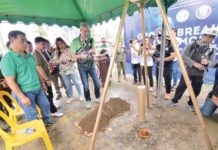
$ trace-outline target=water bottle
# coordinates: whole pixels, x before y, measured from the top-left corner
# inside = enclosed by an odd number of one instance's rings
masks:
[[[26,128],[25,130],[25,134],[29,134],[34,132],[36,130],[32,128]]]
[[[16,131],[17,134],[29,134],[35,132],[35,129],[31,128],[27,128],[25,129]]]

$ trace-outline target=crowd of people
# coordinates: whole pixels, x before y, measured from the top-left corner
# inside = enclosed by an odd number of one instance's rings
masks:
[[[68,98],[65,103],[69,104],[76,99],[83,101],[85,98],[85,106],[87,109],[91,108],[91,99],[98,103],[100,100],[100,82],[96,72],[93,55],[95,54],[95,50],[94,39],[89,35],[90,29],[88,23],[80,23],[80,35],[72,41],[71,45],[69,47],[62,38],[58,37],[55,42],[56,49],[52,49],[50,42],[46,39],[42,37],[36,37],[34,50],[31,42],[27,40],[25,33],[17,30],[9,32],[8,36],[9,42],[7,43],[8,51],[2,58],[0,68],[1,68],[1,72],[5,79],[2,81],[3,88],[9,87],[13,96],[24,111],[27,120],[30,121],[38,118],[38,113],[36,107],[37,104],[41,110],[42,118],[45,124],[48,125],[54,124],[50,116],[61,117],[65,113],[58,111],[58,107],[54,103],[54,91],[52,88],[52,82],[54,86],[57,94],[56,99],[59,100],[62,96],[61,87],[63,87]],[[89,87],[89,76],[93,79],[95,98],[91,98]],[[75,97],[72,85],[75,85],[79,98]],[[60,85],[58,81],[62,83]],[[80,79],[82,83],[81,85]]]
[[[217,35],[217,29],[209,28],[203,32],[201,38],[190,43],[186,46],[182,52],[182,57],[195,95],[197,98],[201,91],[201,89],[205,75],[209,67],[213,67],[217,68],[216,58],[215,57],[216,53],[216,49],[211,45],[215,39]],[[176,106],[178,102],[181,98],[187,87],[183,76],[180,77],[180,72],[177,58],[176,58],[174,50],[171,43],[171,39],[166,35],[163,48],[165,48],[164,59],[163,77],[165,85],[166,90],[164,99],[171,101],[166,105],[170,107]],[[154,88],[153,85],[153,72],[152,74],[153,67],[155,67],[156,77],[156,82],[158,84],[158,79],[160,68],[160,55],[162,46],[160,41],[162,37],[158,32],[154,35],[150,35],[145,38],[146,48],[147,63],[148,75],[150,90],[152,92]],[[134,38],[128,43],[130,44],[131,64],[132,64],[133,76],[134,79],[133,84],[140,85],[142,80],[141,77],[142,75],[145,85],[144,59],[144,54],[142,40],[140,41]],[[209,94],[207,99],[204,104],[202,108],[202,114],[205,116],[209,116],[213,114],[218,106],[217,96],[218,82],[218,68],[215,75],[215,81],[213,89]],[[190,111],[195,112],[192,101],[190,96],[187,105]],[[157,97],[157,85],[152,95]],[[171,90],[176,90],[173,99],[171,96]],[[175,35],[176,37],[176,29],[173,29]],[[180,79],[178,85],[177,84],[179,77]],[[179,42],[179,39],[176,40]]]
[[[1,86],[11,92],[13,96],[25,112],[26,119],[30,121],[38,118],[36,106],[40,107],[43,121],[47,125],[54,124],[50,116],[60,117],[65,114],[59,111],[58,106],[54,104],[54,90],[56,93],[56,100],[62,99],[63,94],[60,89],[63,88],[67,96],[66,103],[69,104],[76,99],[86,102],[84,106],[88,109],[92,107],[91,100],[100,103],[100,90],[101,84],[96,69],[94,57],[96,52],[94,39],[90,35],[90,26],[83,21],[80,25],[80,35],[72,41],[70,46],[60,37],[56,38],[55,43],[55,50],[48,40],[42,37],[36,37],[34,49],[31,42],[27,40],[25,33],[16,30],[9,32],[8,37],[9,42],[7,43],[8,51],[1,59],[0,68],[1,72],[5,79],[1,82]],[[151,34],[145,38],[146,48],[144,52],[143,47],[143,42],[133,38],[129,41],[130,49],[128,52],[120,42],[115,60],[117,67],[117,73],[118,82],[121,82],[121,70],[123,75],[123,79],[127,81],[125,66],[126,60],[126,54],[130,54],[133,73],[133,85],[146,84],[145,67],[147,67],[150,91],[155,97],[157,94],[157,85],[155,89],[153,78],[153,67],[156,72],[156,83],[157,83],[160,69],[161,40],[162,36],[158,33],[154,35]],[[208,29],[203,34],[201,38],[187,45],[183,51],[182,55],[196,98],[200,93],[203,82],[204,76],[208,67],[217,67],[215,60],[215,50],[210,45],[217,35],[217,31],[212,29]],[[179,68],[176,56],[169,37],[166,35],[164,43],[165,50],[164,59],[163,77],[165,85],[166,93],[164,98],[170,100],[168,106],[176,106],[186,89],[186,84],[182,75],[177,87],[177,81],[179,77]],[[202,109],[203,116],[209,116],[213,114],[218,106],[218,68],[216,74],[216,78],[213,89],[209,94]],[[110,62],[111,52],[107,50],[107,41],[102,37],[99,54],[106,54],[109,64]],[[95,97],[91,97],[89,81],[89,77],[91,77],[94,85],[94,93]],[[189,111],[195,111],[190,97],[188,103]],[[72,87],[75,86],[78,96],[76,98]],[[171,91],[176,88],[175,94],[173,98],[171,96]],[[144,65],[144,58],[145,54],[147,59],[147,66]],[[54,84],[55,90],[51,89]]]
[[[160,66],[160,59],[161,45],[160,41],[161,36],[157,34],[155,36],[151,34],[151,35],[146,37],[145,41],[146,45],[146,51],[144,52],[143,47],[142,41],[137,42],[137,39],[133,38],[130,42],[131,61],[134,81],[133,84],[142,84],[142,79],[141,79],[143,76],[143,83],[145,84],[144,60],[144,53],[145,53],[146,53],[147,61],[147,66],[149,81],[150,91],[152,92],[155,97],[157,92],[156,89],[154,92],[153,68],[155,65],[156,69],[156,83],[158,83],[158,78]],[[171,81],[173,74],[173,64],[177,62],[173,60],[176,58],[175,55],[174,51],[172,47],[170,38],[166,35],[165,47],[164,45],[165,48],[164,69],[163,75],[165,83],[166,90],[165,99],[170,99],[171,97]],[[177,83],[177,79],[174,84],[175,87]]]

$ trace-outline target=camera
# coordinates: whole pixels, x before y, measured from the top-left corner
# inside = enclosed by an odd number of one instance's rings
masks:
[[[159,51],[155,51],[153,54],[154,59],[155,58],[159,58],[160,56],[160,55]]]

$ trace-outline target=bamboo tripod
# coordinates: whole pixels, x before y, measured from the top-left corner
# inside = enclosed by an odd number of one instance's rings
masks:
[[[181,68],[182,74],[184,78],[186,84],[191,97],[191,99],[193,103],[194,108],[197,116],[197,118],[200,124],[201,129],[203,133],[206,144],[207,144],[208,150],[212,150],[212,145],[210,140],[209,137],[204,121],[198,105],[195,94],[194,93],[193,89],[191,85],[189,77],[186,70],[185,65],[179,51],[176,43],[176,39],[171,29],[168,21],[167,18],[166,12],[165,12],[163,7],[160,1],[161,0],[156,0],[156,2],[160,10],[162,16],[163,22],[165,26],[171,40],[172,45],[178,60],[180,68]]]
[[[147,60],[146,46],[145,35],[145,25],[144,21],[145,23],[144,14],[144,3],[140,3],[139,5],[141,17],[141,28],[143,45],[144,57],[144,72],[145,76],[146,90],[146,101],[147,101],[146,103],[147,107],[151,107],[151,102],[149,96],[149,88],[148,79],[148,75]]]
[[[115,45],[113,53],[112,58],[107,75],[105,84],[103,90],[103,92],[100,98],[100,102],[98,111],[95,124],[91,141],[89,148],[89,150],[93,150],[94,148],[94,144],[96,136],[100,121],[102,112],[105,99],[108,89],[109,84],[110,76],[111,75],[115,60],[115,55],[116,57],[119,41],[121,36],[122,30],[123,24],[124,26],[125,16],[126,16],[129,4],[129,1],[127,0],[124,5],[123,11],[122,13],[121,20],[119,25],[118,32],[116,38]]]
[[[178,59],[179,64],[186,84],[190,94],[197,116],[201,129],[203,133],[206,144],[207,144],[208,150],[212,150],[212,146],[209,137],[204,121],[197,103],[197,101],[187,73],[184,63],[180,54],[177,46],[175,37],[172,32],[170,26],[168,22],[166,13],[163,8],[162,4],[160,0],[156,0],[156,2],[160,10],[163,20],[164,24],[166,28],[170,38],[176,55]],[[117,54],[118,44],[120,39],[122,28],[124,24],[125,16],[126,16],[129,4],[129,0],[127,0],[124,5],[120,23],[119,26],[115,44],[114,52],[113,52],[111,64],[110,64],[106,80],[102,95],[101,94],[101,99],[95,124],[91,141],[89,148],[89,150],[93,150],[97,132],[99,125],[103,108],[104,103],[105,99],[108,89],[110,77],[110,75],[112,72],[113,67],[115,60],[116,52]],[[143,44],[144,54],[146,49],[145,44],[145,36],[144,21],[144,11],[142,6],[140,4],[140,9],[142,20],[142,28]],[[146,77],[145,77],[147,81],[148,75],[147,77],[146,67],[147,65],[145,64],[145,73]],[[148,88],[146,87],[147,95],[146,97],[148,101],[149,100],[149,96],[147,92]],[[139,0],[142,4],[148,0]],[[148,61],[144,59],[144,63]],[[138,0],[132,0],[136,2]],[[145,58],[147,57],[145,53]],[[148,86],[147,82],[146,86]]]

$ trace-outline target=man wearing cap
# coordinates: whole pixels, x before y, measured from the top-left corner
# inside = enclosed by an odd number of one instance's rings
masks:
[[[214,65],[215,61],[215,51],[210,45],[214,40],[217,35],[217,31],[211,28],[208,28],[208,29],[204,31],[201,39],[191,43],[187,45],[182,54],[183,60],[186,66],[187,72],[188,73],[196,98],[200,93],[203,82],[204,73],[206,72],[208,66],[210,66]],[[167,105],[169,106],[173,106],[177,105],[178,102],[180,98],[181,98],[187,87],[184,80],[183,76],[182,75],[178,86],[176,90],[175,95],[171,102]],[[189,98],[188,105],[187,105],[190,111],[194,112],[194,109],[192,101],[190,97]]]

